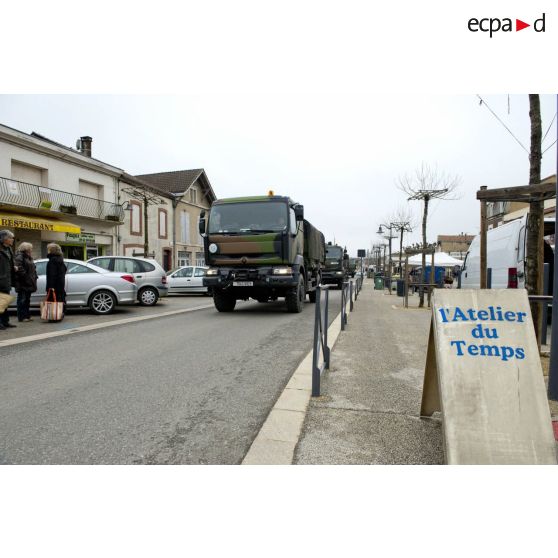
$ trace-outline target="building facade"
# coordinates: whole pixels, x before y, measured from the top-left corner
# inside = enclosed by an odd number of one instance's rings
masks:
[[[437,240],[437,251],[444,252],[457,259],[464,259],[471,243],[475,237],[475,235],[470,235],[463,233],[456,235],[438,235]]]
[[[16,238],[16,245],[23,241],[33,243],[33,257],[38,258],[46,256],[46,245],[51,241],[61,245],[65,257],[84,260],[99,255],[109,255],[118,253],[118,228],[125,216],[118,199],[119,183],[123,173],[121,169],[97,160],[91,157],[92,138],[85,136],[79,139],[79,149],[72,149],[36,133],[28,134],[0,124],[0,228],[13,230]]]
[[[202,210],[207,210],[216,198],[204,169],[186,170],[139,175],[135,177],[148,184],[155,191],[171,200],[171,209],[167,207],[158,207],[158,212],[153,214],[160,231],[163,222],[166,218],[167,248],[160,248],[170,253],[171,263],[172,268],[188,265],[204,265],[203,241],[198,229],[198,220]]]

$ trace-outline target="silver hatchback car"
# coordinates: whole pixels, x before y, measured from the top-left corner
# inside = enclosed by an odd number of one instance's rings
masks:
[[[78,260],[66,259],[64,261],[67,268],[65,289],[66,293],[66,306],[71,307],[89,307],[94,314],[110,314],[117,305],[134,304],[137,298],[138,288],[131,274],[116,273],[110,272],[91,264]],[[38,278],[37,285],[37,291],[31,294],[31,307],[39,307],[46,295],[46,271],[47,259],[41,259],[35,261]],[[14,301],[11,307],[16,306]],[[11,293],[16,296],[15,291]]]
[[[167,276],[165,271],[156,260],[136,257],[118,256],[100,256],[88,260],[88,262],[109,271],[129,274],[133,276],[138,288],[138,300],[142,305],[149,306],[155,305],[160,297],[166,297],[168,293]]]

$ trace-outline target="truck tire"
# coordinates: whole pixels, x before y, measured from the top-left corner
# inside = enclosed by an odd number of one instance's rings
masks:
[[[311,303],[315,303],[316,301],[316,297],[317,291],[315,290],[308,292],[308,296],[309,300]]]
[[[234,310],[236,303],[236,299],[228,294],[221,291],[215,289],[213,294],[214,304],[216,309],[220,312],[231,312]]]
[[[304,277],[300,274],[297,287],[292,290],[286,294],[285,299],[288,313],[298,313],[302,312],[305,298]]]

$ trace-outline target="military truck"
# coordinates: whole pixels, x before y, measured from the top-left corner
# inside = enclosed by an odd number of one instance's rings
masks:
[[[210,266],[202,282],[212,295],[216,309],[220,312],[232,312],[237,301],[252,298],[263,303],[284,297],[287,310],[294,313],[301,313],[307,293],[311,303],[316,301],[316,288],[320,283],[322,269],[325,263],[325,242],[323,234],[305,220],[303,206],[284,196],[278,196],[271,193],[267,196],[222,199],[215,201],[207,214],[201,213],[199,223],[199,231],[203,238],[206,265]]]
[[[326,246],[326,259],[325,268],[322,273],[322,284],[335,284],[340,288],[342,288],[342,284],[348,277],[349,261],[349,257],[346,251],[341,246],[333,244],[329,241]]]
[[[355,277],[357,268],[358,260],[357,258],[349,258],[348,267],[348,274],[353,278]]]

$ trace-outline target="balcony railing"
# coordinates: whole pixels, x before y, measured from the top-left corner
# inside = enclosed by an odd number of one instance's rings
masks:
[[[108,202],[97,199],[27,183],[11,179],[0,177],[0,203],[7,204],[18,207],[24,207],[49,211],[63,214],[124,223],[124,211],[121,205]]]

